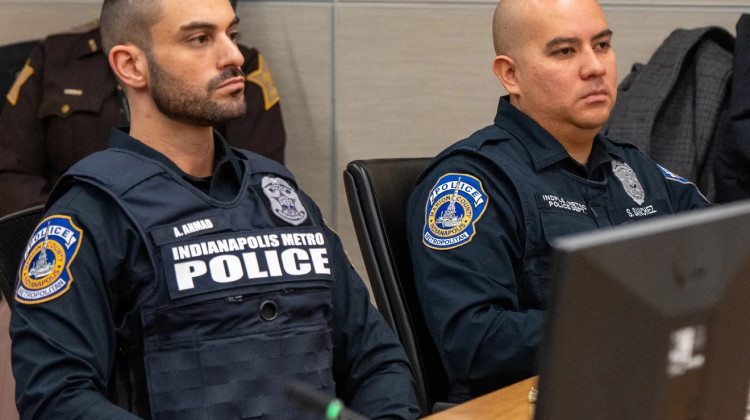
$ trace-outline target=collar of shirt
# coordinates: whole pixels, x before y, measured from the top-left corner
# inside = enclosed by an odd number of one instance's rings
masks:
[[[561,143],[535,121],[509,103],[509,96],[505,96],[500,99],[495,120],[495,124],[516,136],[527,150],[533,162],[535,170],[537,171],[561,162],[564,169],[587,178],[593,174],[606,163],[610,162],[615,158],[621,159],[622,154],[616,146],[607,140],[600,134],[596,134],[588,163],[584,166],[572,159]]]
[[[238,192],[242,181],[243,169],[237,157],[231,150],[229,146],[220,134],[214,130],[215,159],[213,175],[205,178],[195,177],[184,172],[173,162],[163,154],[132,137],[128,134],[129,128],[114,128],[111,133],[110,140],[110,147],[134,152],[161,163],[194,186],[213,198],[224,201],[228,201],[234,198]]]

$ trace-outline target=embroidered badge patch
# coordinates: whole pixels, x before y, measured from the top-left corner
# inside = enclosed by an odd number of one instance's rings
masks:
[[[286,181],[280,178],[265,176],[262,180],[262,190],[269,200],[273,213],[281,219],[295,226],[302,224],[307,218],[308,214],[297,194],[296,190],[289,185]]]
[[[279,94],[268,67],[265,63],[263,57],[259,53],[258,58],[258,69],[246,76],[246,80],[254,83],[261,88],[264,98],[265,110],[268,110],[280,100]]]
[[[628,195],[640,206],[645,200],[645,193],[635,173],[630,166],[623,162],[616,160],[612,161],[613,172],[623,186]]]
[[[69,216],[50,216],[42,221],[36,229],[29,242],[23,255],[23,263],[20,270],[20,281],[17,288],[16,301],[26,304],[36,304],[54,299],[65,293],[70,287],[73,280],[69,268],[79,249],[83,232],[72,221]]]
[[[484,191],[480,180],[468,174],[460,174],[450,173],[441,177],[430,192],[426,206],[425,224],[423,234],[423,242],[427,247],[439,250],[445,250],[455,248],[470,242],[475,233],[475,224],[481,217],[487,205],[488,197]]]
[[[10,104],[14,106],[16,105],[22,87],[26,82],[34,73],[34,69],[30,65],[30,61],[27,61],[23,68],[18,74],[14,83],[7,94],[6,97]]]

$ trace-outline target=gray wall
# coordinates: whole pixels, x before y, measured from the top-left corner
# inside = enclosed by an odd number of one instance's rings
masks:
[[[491,70],[493,54],[490,23],[495,0],[458,0],[366,1],[362,0],[240,1],[239,11],[244,44],[258,46],[270,67],[281,96],[288,134],[287,163],[304,189],[316,199],[330,223],[337,229],[361,274],[365,275],[342,184],[341,173],[348,161],[368,158],[431,155],[493,121],[498,96],[504,92]],[[618,59],[618,79],[625,77],[634,62],[645,62],[672,30],[718,24],[732,31],[741,13],[750,13],[750,0],[600,0],[615,35],[613,43]],[[36,38],[96,19],[101,0],[0,0],[0,44]]]

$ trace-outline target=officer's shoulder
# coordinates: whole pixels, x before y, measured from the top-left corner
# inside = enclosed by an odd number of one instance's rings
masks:
[[[418,178],[417,183],[423,185],[431,182],[448,172],[457,172],[462,173],[467,171],[467,167],[483,167],[485,171],[487,167],[492,167],[493,163],[487,152],[488,148],[496,149],[499,144],[501,149],[505,149],[502,145],[512,138],[508,132],[497,126],[492,125],[477,131],[467,138],[457,142],[445,149],[432,160]],[[495,152],[505,153],[500,150]]]
[[[94,153],[83,158],[71,166],[52,189],[51,196],[59,197],[60,193],[65,190],[72,184],[88,183],[108,190],[115,194],[121,195],[127,192],[134,186],[145,180],[165,172],[166,170],[163,166],[155,163],[142,155],[127,150],[115,148],[109,148]]]
[[[473,133],[471,136],[457,142],[445,149],[435,157],[428,167],[430,170],[439,165],[443,166],[452,164],[450,162],[461,162],[467,159],[473,159],[486,160],[486,149],[490,148],[494,149],[498,146],[502,149],[512,142],[507,141],[512,139],[512,135],[505,130],[495,125],[490,125]]]
[[[436,156],[435,161],[440,161],[451,156],[464,153],[467,154],[479,153],[484,148],[504,143],[511,138],[511,135],[505,130],[495,125],[490,125],[473,133],[472,135],[453,144]]]
[[[112,178],[121,177],[123,173],[129,173],[137,170],[143,172],[163,172],[163,170],[154,165],[143,165],[150,160],[142,155],[127,150],[111,147],[106,149],[92,153],[73,164],[67,173],[74,173],[79,174],[94,173],[106,177]]]
[[[66,182],[62,180],[55,187],[49,196],[45,208],[45,214],[65,214],[73,216],[78,216],[85,219],[91,217],[95,214],[106,214],[113,215],[112,210],[118,206],[114,205],[114,199],[103,190],[89,183],[71,182]]]
[[[252,174],[271,174],[279,176],[293,182],[296,187],[297,182],[294,176],[288,168],[287,168],[277,161],[248,150],[233,147],[232,150],[237,157],[248,162],[250,170]]]
[[[600,134],[600,137],[603,141],[608,143],[614,147],[619,148],[623,150],[630,151],[639,151],[638,147],[634,144],[623,139],[617,138],[612,138],[606,135]]]

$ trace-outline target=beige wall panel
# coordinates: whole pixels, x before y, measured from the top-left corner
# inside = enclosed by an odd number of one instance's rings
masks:
[[[342,6],[339,10],[337,28],[336,101],[337,148],[341,164],[360,157],[415,156],[433,154],[476,129],[491,122],[498,94],[503,90],[490,69],[494,54],[492,49],[490,20],[492,8],[432,8],[412,7],[375,8]]]
[[[60,32],[98,18],[102,3],[80,3],[72,4],[61,1],[53,5],[33,3],[13,3],[0,1],[0,44],[7,44],[27,40],[44,38],[48,34]]]
[[[238,14],[241,19],[242,43],[257,47],[269,65],[281,98],[282,110],[287,133],[286,164],[295,175],[301,187],[316,200],[325,215],[332,215],[332,179],[331,104],[331,6],[323,4],[314,5],[255,3],[240,3]]]
[[[364,273],[340,175],[348,161],[365,158],[434,155],[450,144],[491,123],[502,88],[490,69],[493,56],[490,21],[493,7],[449,8],[402,7],[347,7],[343,5],[338,9],[336,63],[336,118],[338,165],[339,232],[359,271]]]

